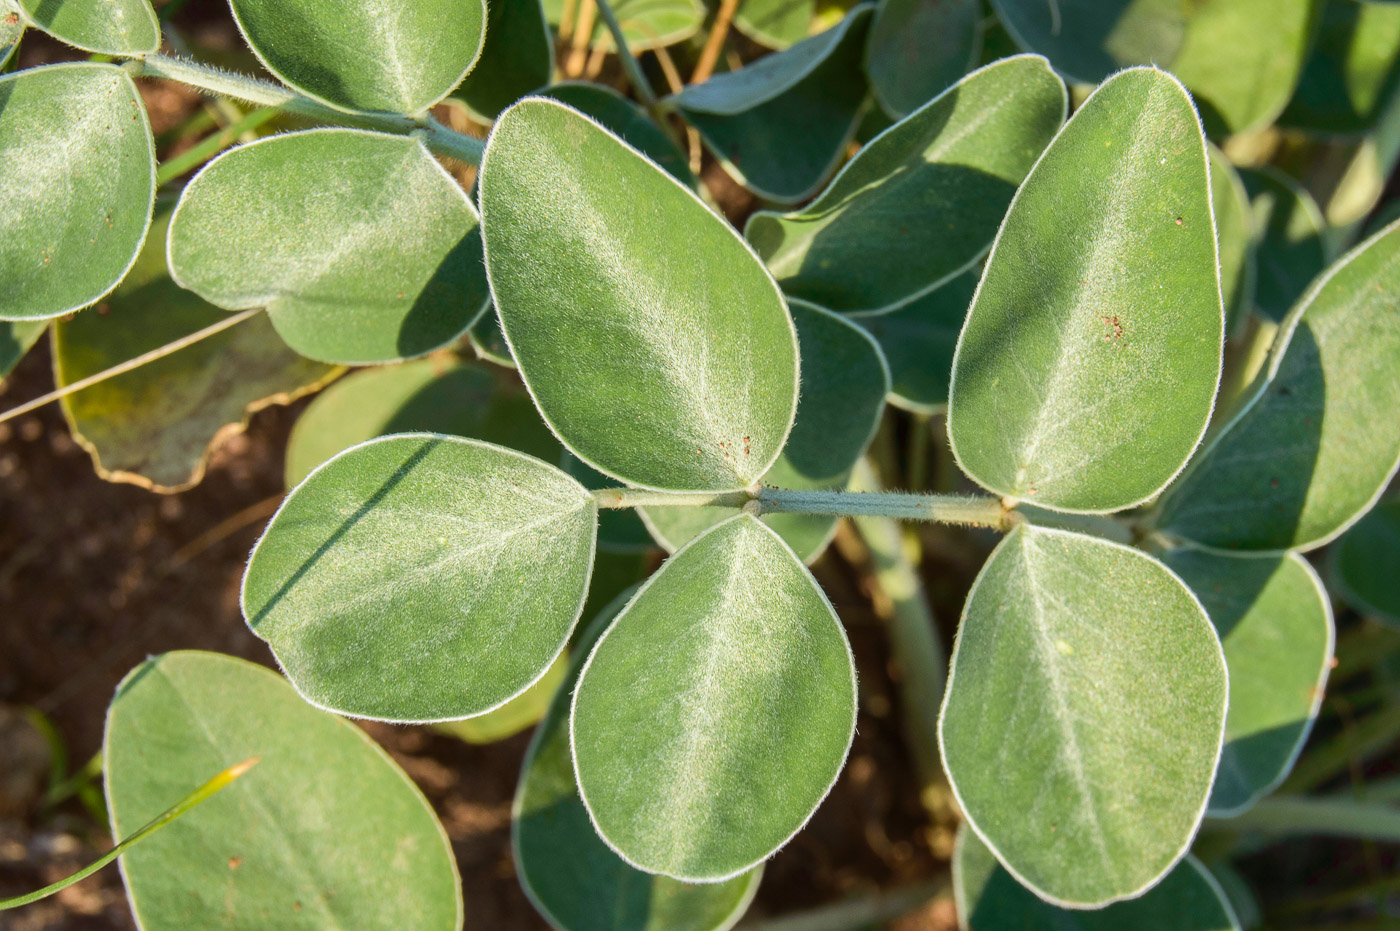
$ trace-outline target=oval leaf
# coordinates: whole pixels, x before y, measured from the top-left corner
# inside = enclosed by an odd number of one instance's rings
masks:
[[[1256,284],[1256,270],[1253,215],[1248,194],[1239,175],[1227,158],[1216,146],[1209,145],[1212,201],[1216,227],[1221,275],[1221,288],[1225,311],[1227,336],[1234,334],[1252,306]]]
[[[487,16],[486,37],[480,60],[453,93],[453,97],[462,101],[477,118],[489,123],[504,109],[518,99],[549,83],[554,68],[554,54],[552,38],[540,0],[486,0]]]
[[[771,49],[782,50],[805,39],[812,31],[817,5],[816,0],[748,0],[739,4],[734,15],[733,24],[739,32],[756,42]]]
[[[1251,200],[1254,227],[1257,236],[1258,276],[1254,307],[1263,317],[1276,322],[1281,321],[1308,285],[1326,267],[1327,255],[1323,239],[1326,223],[1315,200],[1299,183],[1275,169],[1244,169],[1239,173]]]
[[[697,188],[698,182],[690,169],[687,156],[678,149],[676,144],[644,111],[610,87],[586,82],[562,82],[542,90],[539,94],[562,102],[588,116],[689,187]]]
[[[271,73],[299,92],[340,110],[417,114],[443,99],[473,68],[483,48],[487,17],[485,0],[420,0],[387,8],[373,4],[349,4],[320,0],[229,0],[236,21],[253,52]]]
[[[1260,558],[1217,555],[1190,549],[1177,549],[1163,559],[1199,597],[1220,636],[1229,673],[1229,706],[1225,730],[1225,742],[1209,806],[1210,815],[1228,817],[1244,811],[1282,782],[1292,768],[1318,712],[1332,658],[1334,635],[1330,601],[1311,566],[1297,554]]]
[[[1378,505],[1345,534],[1332,551],[1332,578],[1338,583],[1343,599],[1362,614],[1400,627],[1400,583],[1394,568],[1400,564],[1400,497]]]
[[[1049,902],[1064,907],[1093,908],[1138,895],[1156,883],[1185,854],[1203,814],[1219,758],[1226,706],[1226,669],[1218,639],[1198,601],[1181,581],[1154,559],[1138,551],[1080,534],[1021,525],[1001,541],[968,593],[938,728],[944,759],[956,796],[971,825],[1013,875]]]
[[[575,766],[583,799],[600,834],[627,862],[640,869],[690,881],[714,881],[734,877],[766,859],[803,826],[834,784],[853,739],[856,707],[855,672],[848,642],[828,600],[808,571],[775,533],[749,514],[740,514],[692,540],[651,577],[598,643],[586,663],[574,696],[571,732]]]
[[[155,187],[154,143],[144,107],[130,76],[110,65],[78,63],[41,67],[0,77],[0,201],[0,319],[17,320],[58,317],[91,304],[114,288],[137,258],[150,223]]]
[[[243,585],[242,609],[252,631],[268,642],[287,675],[310,702],[348,714],[393,721],[426,721],[470,717],[493,709],[529,688],[560,654],[580,614],[588,586],[595,538],[596,507],[587,491],[557,468],[516,452],[477,441],[427,434],[385,437],[354,447],[321,466],[289,495],[253,551]]]
[[[855,463],[863,455],[876,431],[890,385],[889,371],[874,340],[855,325],[815,305],[794,301],[791,306],[803,361],[801,395],[792,433],[779,458],[762,478],[763,484],[792,489],[827,489],[844,487]],[[639,510],[657,542],[672,552],[702,531],[733,516],[733,508],[687,507],[654,507]],[[840,519],[832,516],[772,513],[760,519],[774,529],[805,562],[811,562],[826,548]]]
[[[76,2],[53,2],[49,0],[16,0],[29,23],[64,42],[89,52],[116,55],[140,55],[156,51],[161,43],[160,25],[149,0],[80,0]]]
[[[281,676],[237,658],[202,652],[174,652],[146,661],[123,680],[109,709],[102,765],[114,836],[125,837],[219,770],[256,755],[261,762],[234,784],[123,854],[122,870],[134,916],[145,931],[184,931],[191,928],[394,928],[409,931],[451,931],[461,926],[463,913],[460,885],[448,840],[426,800],[388,755],[352,724],[306,705]]]
[[[437,730],[453,736],[467,743],[480,745],[497,742],[525,731],[540,721],[563,685],[569,665],[568,651],[559,656],[540,679],[522,693],[494,710],[475,717],[438,723],[432,726]]]
[[[1103,909],[1068,911],[1044,902],[1020,884],[1001,866],[986,845],[964,825],[958,832],[952,866],[954,895],[959,915],[959,926],[966,931],[1003,931],[1051,928],[1061,931],[1236,931],[1240,928],[1226,896],[1213,876],[1193,857],[1188,855],[1150,891],[1135,900],[1118,903]]]
[[[998,235],[960,338],[950,387],[949,430],[954,453],[965,472],[990,491],[1061,511],[1110,511],[1134,506],[1155,495],[1176,475],[1197,445],[1209,419],[1220,372],[1223,318],[1204,138],[1187,93],[1171,76],[1151,69],[1130,69],[1104,83],[1075,114],[1021,186]]]
[[[686,188],[591,120],[555,101],[533,97],[515,105],[498,120],[485,152],[480,181],[488,270],[502,326],[520,371],[546,420],[575,455],[606,474],[630,484],[672,489],[728,489],[744,487],[758,479],[776,459],[791,427],[797,399],[796,335],[777,286],[735,232]]]
[[[762,211],[751,216],[744,233],[787,293],[838,311],[867,311],[896,306],[931,291],[967,269],[986,252],[1020,182],[1064,121],[1066,103],[1065,88],[1041,57],[1018,56],[981,69],[871,141],[843,169],[815,201],[800,210],[784,214]]]
[[[324,129],[274,136],[229,151],[206,166],[185,188],[171,223],[168,256],[173,279],[216,305],[232,310],[264,306],[282,338],[299,353],[324,362],[367,364],[421,355],[458,339],[481,313],[488,299],[476,211],[463,191],[419,142],[411,138],[345,129]]]
[[[869,34],[866,68],[875,97],[886,112],[896,118],[909,114],[944,91],[975,66],[981,53],[984,20],[981,0],[881,0]]]
[[[1326,2],[1323,7],[1321,24],[1315,46],[1306,64],[1293,99],[1278,121],[1284,125],[1324,134],[1360,134],[1377,126],[1400,84],[1400,5],[1371,2]]]
[[[706,6],[699,0],[618,0],[611,4],[623,30],[627,46],[635,53],[683,42],[698,32],[706,16]],[[583,6],[575,0],[542,0],[549,23],[559,26],[566,6],[571,7],[576,17]],[[612,51],[614,44],[611,35],[601,17],[594,17],[589,46]],[[573,24],[576,29],[579,24],[576,20]]]
[[[634,586],[603,609],[576,642],[576,661],[531,741],[523,763],[512,812],[512,846],[521,885],[534,907],[555,927],[573,931],[614,931],[633,928],[642,931],[716,931],[730,927],[744,913],[758,888],[761,866],[721,883],[690,884],[636,870],[616,855],[598,835],[578,794],[569,740],[569,706],[583,659],[635,592]]]
[[[1319,280],[1282,325],[1262,384],[1163,500],[1157,524],[1172,533],[1216,548],[1263,551],[1316,548],[1334,538],[1372,506],[1400,466],[1400,379],[1400,315],[1394,311],[1400,287],[1400,224],[1396,222],[1342,258]]]

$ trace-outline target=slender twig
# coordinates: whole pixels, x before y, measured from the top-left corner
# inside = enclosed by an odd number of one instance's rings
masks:
[[[638,96],[649,110],[653,110],[659,101],[639,62],[628,47],[622,27],[608,0],[594,0],[598,11],[613,38],[620,61]]]
[[[691,84],[704,83],[712,74],[727,37],[731,24],[739,5],[739,0],[722,0],[713,25],[691,77]]]
[[[585,66],[589,47],[592,41],[597,11],[594,0],[579,0],[579,7],[573,33],[570,42],[571,51],[563,66],[566,77],[576,78],[581,74]]]

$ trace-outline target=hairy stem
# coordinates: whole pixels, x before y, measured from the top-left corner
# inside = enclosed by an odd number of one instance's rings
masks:
[[[634,87],[637,94],[649,110],[655,110],[658,100],[640,64],[627,45],[623,31],[609,0],[596,0],[597,9],[613,38],[620,61]]]
[[[995,497],[952,494],[932,494],[889,492],[817,491],[793,490],[762,486],[758,498],[763,512],[800,513],[839,516],[870,516],[934,522],[1001,529],[1009,529],[1011,523],[1001,501]]]
[[[700,507],[704,506],[741,508],[754,499],[747,491],[727,492],[698,491],[691,492],[656,491],[626,488],[609,488],[592,492],[593,497],[599,508],[614,509],[641,507],[672,506]]]

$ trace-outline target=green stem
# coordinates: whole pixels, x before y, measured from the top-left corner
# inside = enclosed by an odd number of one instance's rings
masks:
[[[640,98],[649,110],[655,110],[658,100],[640,64],[626,43],[624,33],[609,0],[595,0],[598,12],[612,36],[622,65]]]
[[[641,507],[670,506],[700,507],[704,506],[742,508],[752,500],[753,496],[746,491],[728,492],[713,492],[709,491],[691,492],[657,491],[626,488],[610,488],[591,492],[600,509],[617,509]]]
[[[763,486],[758,497],[763,512],[818,514],[834,516],[870,516],[935,522],[1009,530],[1008,515],[1000,500],[994,497],[951,494],[926,494],[891,492],[812,491],[785,489]]]
[[[1061,513],[1033,506],[1023,502],[1007,515],[1010,524],[1023,522],[1038,526],[1084,533],[1101,537],[1126,545],[1133,545],[1136,540],[1134,531],[1130,525],[1114,517],[1105,515]]]
[[[158,186],[166,184],[207,161],[236,142],[242,134],[263,125],[278,113],[277,108],[261,108],[251,112],[230,126],[206,137],[198,143],[163,163],[158,167],[156,178]]]
[[[108,853],[95,862],[64,879],[31,893],[11,898],[0,899],[0,910],[15,908],[33,903],[56,893],[88,877],[113,861],[123,852],[170,822],[184,814],[236,780],[259,762],[259,758],[254,757],[226,769],[186,796],[169,809],[119,843]]]
[[[1330,798],[1275,796],[1261,800],[1253,808],[1219,825],[1231,830],[1256,832],[1271,836],[1325,836],[1400,842],[1400,811],[1388,805],[1357,803],[1349,800]]]
[[[174,80],[212,93],[245,101],[264,107],[273,107],[328,124],[367,129],[404,135],[420,130],[425,145],[433,152],[471,164],[479,164],[484,147],[483,141],[455,132],[427,115],[417,119],[402,115],[386,113],[347,113],[310,99],[283,86],[178,58],[157,54],[152,54],[128,61],[126,68],[134,75]]]

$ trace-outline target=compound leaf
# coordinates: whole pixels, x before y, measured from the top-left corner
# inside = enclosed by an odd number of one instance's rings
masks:
[[[1139,67],[1119,73],[1096,90],[1057,136],[1017,193],[994,245],[959,341],[950,388],[949,425],[951,443],[962,469],[987,489],[1059,511],[1110,511],[1136,505],[1156,494],[1177,474],[1199,442],[1209,419],[1220,372],[1223,318],[1204,138],[1190,99],[1179,83],[1163,72]]]
[[[540,0],[486,0],[487,20],[485,43],[478,63],[453,92],[453,97],[462,101],[477,118],[489,122],[516,100],[549,83],[553,73],[554,57],[552,37]]]
[[[281,337],[296,351],[323,362],[370,365],[424,354],[458,339],[484,309],[488,297],[476,210],[460,187],[416,139],[347,129],[320,129],[269,137],[230,151],[211,162],[185,187],[168,234],[171,277],[216,305],[232,310],[265,306]]]
[[[1019,184],[1064,121],[1066,89],[1041,57],[1020,55],[978,70],[864,146],[813,203],[791,213],[757,212],[750,218],[744,233],[787,293],[839,311],[869,311],[893,307],[925,294],[964,271],[986,252]]]
[[[243,587],[242,610],[252,631],[268,642],[287,675],[310,702],[348,714],[394,721],[445,720],[483,714],[517,696],[542,676],[563,649],[581,611],[588,586],[595,539],[596,507],[586,489],[555,467],[514,451],[477,441],[431,434],[404,434],[368,441],[326,462],[289,494],[252,554]]]
[[[1332,655],[1334,635],[1330,601],[1310,565],[1297,554],[1255,558],[1214,554],[1183,548],[1168,553],[1163,560],[1195,591],[1220,635],[1229,674],[1229,703],[1222,754],[1208,812],[1216,817],[1238,814],[1276,787],[1288,775],[1317,715]]]
[[[486,0],[417,0],[411,3],[377,4],[350,4],[321,0],[230,0],[234,18],[253,52],[272,74],[303,94],[340,110],[417,114],[443,99],[473,68],[482,52],[487,22]]]
[[[149,228],[155,189],[154,143],[146,113],[132,79],[118,68],[103,64],[73,63],[31,69],[0,77],[0,208],[0,321],[58,317],[93,303],[114,288],[134,262]]]
[[[981,53],[984,21],[981,0],[882,0],[877,9],[868,40],[866,67],[872,91],[883,109],[896,118],[909,114],[950,87],[975,66]]]
[[[890,387],[890,375],[878,346],[868,334],[839,316],[814,305],[793,301],[790,306],[796,326],[803,363],[801,393],[792,433],[779,458],[762,478],[764,484],[791,489],[823,489],[844,487],[852,469],[869,444],[878,425]],[[640,510],[654,538],[672,552],[705,529],[733,516],[733,508],[686,507],[654,507]],[[828,515],[764,514],[760,519],[774,529],[805,562],[813,561],[828,545],[839,519]]]
[[[804,566],[774,532],[749,514],[740,514],[693,539],[652,576],[599,641],[584,666],[574,697],[571,731],[575,766],[583,800],[600,835],[633,867],[687,881],[718,881],[746,872],[772,854],[804,825],[836,780],[852,741],[855,719],[855,673],[847,639],[827,599]]]
[[[1020,525],[1000,543],[977,578],[964,609],[940,721],[940,741],[948,774],[967,820],[1015,876],[1047,901],[1062,906],[1093,908],[1138,895],[1158,881],[1185,853],[1203,814],[1219,758],[1226,706],[1226,669],[1218,639],[1198,601],[1180,580],[1153,558],[1138,551],[1085,535]]]
[[[1277,170],[1266,168],[1241,170],[1240,176],[1250,197],[1254,228],[1258,237],[1257,250],[1258,273],[1254,309],[1269,320],[1280,322],[1308,285],[1327,265],[1327,254],[1323,239],[1326,223],[1315,200],[1300,184]]]
[[[98,474],[107,480],[130,482],[162,492],[180,491],[200,482],[212,449],[244,428],[251,413],[269,405],[288,403],[320,387],[339,373],[334,367],[307,360],[287,348],[262,314],[157,360],[64,397],[61,402],[76,441],[91,454]],[[53,322],[52,351],[56,386],[66,386],[226,319],[226,313],[173,283],[167,273],[164,238],[170,215],[168,209],[158,213],[145,246],[125,280],[92,312]]]
[[[614,478],[636,485],[678,489],[743,488],[759,478],[776,459],[791,427],[797,399],[797,345],[792,323],[775,283],[735,232],[689,190],[594,122],[557,101],[530,97],[501,114],[487,147],[480,178],[488,271],[502,327],[524,379],[547,422],[580,459]]]
[[[1097,910],[1064,910],[1039,899],[1001,866],[986,845],[965,825],[959,829],[953,859],[953,887],[960,927],[967,931],[1029,931],[1051,927],[1059,931],[1120,931],[1131,928],[1135,931],[1238,931],[1240,926],[1219,883],[1194,856],[1187,855],[1159,883],[1141,897]]]
[[[570,931],[716,931],[730,927],[747,908],[757,890],[762,871],[761,866],[721,883],[690,884],[637,870],[620,858],[598,835],[578,794],[569,740],[569,704],[585,656],[635,592],[634,586],[605,607],[587,628],[576,644],[576,658],[527,750],[515,796],[512,823],[513,852],[522,887],[535,908],[555,926]]]
[[[463,909],[458,876],[447,837],[421,793],[383,750],[352,724],[307,705],[279,675],[238,658],[193,651],[169,653],[144,662],[123,680],[108,712],[103,769],[114,837],[126,836],[218,770],[256,755],[261,762],[237,782],[122,855],[122,870],[135,919],[146,931],[182,931],[189,928],[400,928],[409,931],[451,931],[461,926]]]
[[[161,41],[159,22],[149,0],[67,0],[15,0],[29,23],[61,41],[89,52],[113,55],[139,55],[156,51]]]
[[[1157,524],[1175,534],[1215,548],[1263,551],[1316,548],[1336,536],[1372,506],[1400,465],[1400,379],[1400,314],[1396,314],[1396,296],[1400,291],[1400,223],[1393,223],[1338,261],[1310,290],[1282,324],[1262,383],[1238,414],[1224,428],[1163,500]]]
[[[1378,505],[1351,528],[1332,550],[1332,578],[1337,582],[1343,599],[1363,614],[1400,627],[1400,579],[1396,578],[1395,567],[1400,564],[1400,498],[1393,498]]]

